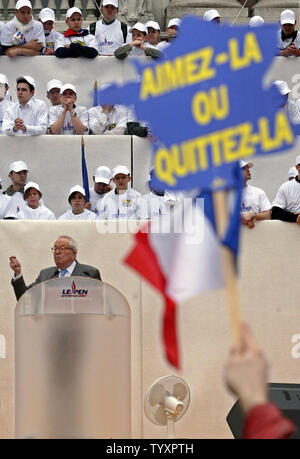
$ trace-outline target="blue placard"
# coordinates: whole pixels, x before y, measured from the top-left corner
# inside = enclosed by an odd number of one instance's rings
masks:
[[[102,102],[121,103],[127,105],[134,104],[138,119],[147,120],[151,126],[152,135],[160,140],[153,144],[153,163],[156,171],[151,182],[154,188],[180,190],[198,187],[205,189],[227,188],[233,184],[232,166],[240,158],[249,159],[256,155],[284,152],[293,146],[299,127],[292,125],[285,111],[280,108],[284,103],[284,98],[273,83],[268,89],[263,87],[263,78],[277,52],[277,38],[278,26],[270,24],[259,27],[219,25],[215,23],[208,23],[191,15],[182,21],[179,36],[166,50],[163,58],[144,64],[135,60],[134,64],[139,76],[138,81],[129,83],[121,87],[115,85],[100,93]]]

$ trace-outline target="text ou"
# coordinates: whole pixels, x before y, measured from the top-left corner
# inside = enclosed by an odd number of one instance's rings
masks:
[[[230,108],[229,104],[228,89],[226,85],[222,85],[218,88],[211,88],[210,91],[206,92],[201,91],[196,93],[192,101],[192,110],[193,116],[195,120],[198,124],[205,125],[211,122],[212,119],[221,120],[227,117],[229,113]]]

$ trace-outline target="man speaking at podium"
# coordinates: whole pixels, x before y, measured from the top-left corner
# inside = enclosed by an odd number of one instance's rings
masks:
[[[19,299],[26,290],[41,282],[55,278],[75,276],[79,276],[88,277],[101,280],[100,272],[95,268],[89,265],[81,264],[76,261],[76,257],[78,249],[77,244],[71,237],[63,235],[58,237],[53,246],[52,249],[54,257],[55,266],[41,270],[36,280],[28,286],[26,286],[21,270],[21,265],[15,256],[10,256],[10,267],[14,272],[14,276],[12,280],[12,284],[14,289],[17,300]]]

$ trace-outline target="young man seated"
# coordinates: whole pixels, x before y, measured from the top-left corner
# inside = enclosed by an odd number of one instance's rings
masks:
[[[58,38],[55,43],[55,55],[60,58],[73,57],[80,57],[95,58],[98,54],[98,46],[95,38],[88,30],[82,29],[83,18],[81,10],[76,7],[74,7],[67,10],[66,17],[66,22],[68,29],[63,36]]]
[[[168,23],[167,30],[166,28],[167,36],[168,36],[167,41],[162,41],[158,43],[157,47],[160,51],[164,51],[166,48],[170,46],[170,45],[177,36],[180,30],[181,23],[181,19],[177,18],[172,18]]]
[[[58,220],[96,220],[97,218],[95,213],[85,208],[86,200],[86,196],[84,188],[79,185],[76,185],[70,189],[68,200],[69,204],[71,205],[71,209],[67,210],[64,214],[59,217]]]
[[[100,104],[88,110],[89,118],[89,128],[91,133],[98,135],[121,135],[125,134],[126,127],[127,123],[127,107],[122,106],[117,104],[115,105],[101,104],[101,92],[100,95]],[[105,89],[109,85],[105,84],[101,86],[101,90]]]
[[[288,9],[281,12],[280,17],[280,30],[278,31],[277,44],[280,57],[281,56],[287,57],[291,56],[298,57],[300,56],[300,35],[296,29],[296,17],[295,13],[291,10]]]
[[[7,97],[8,89],[9,91],[8,80],[6,76],[6,75],[0,73],[0,134],[2,134],[2,127],[3,119],[4,115],[9,107],[13,104]]]
[[[85,106],[76,106],[75,103],[77,99],[77,91],[75,86],[69,83],[62,86],[60,90],[60,98],[61,104],[49,108],[48,117],[48,125],[51,134],[60,135],[58,134],[71,135],[75,134],[82,135],[88,131],[88,112]]]
[[[34,182],[28,182],[24,188],[24,199],[26,202],[25,206],[17,215],[17,219],[34,220],[55,220],[55,216],[53,212],[45,206],[41,200],[42,196],[39,185]]]
[[[45,102],[34,97],[36,85],[35,81],[31,76],[27,75],[25,76],[17,77],[17,92],[18,102],[12,104],[6,111],[3,118],[2,129],[2,133],[9,135],[39,135],[46,134],[47,128],[47,108]]]
[[[133,220],[148,219],[148,214],[147,205],[139,192],[130,187],[130,180],[131,182],[130,172],[126,166],[122,165],[118,165],[113,170],[112,175],[115,188],[108,192],[96,207],[100,220],[120,219],[121,220]]]
[[[54,47],[56,40],[63,36],[54,29],[55,18],[55,14],[53,10],[49,8],[43,8],[39,14],[39,20],[43,26],[45,37],[45,47],[43,51],[43,55],[54,55]]]
[[[32,14],[32,6],[30,0],[18,0],[15,7],[15,14],[14,18],[3,26],[1,30],[1,43],[4,53],[8,56],[12,58],[19,55],[26,56],[35,56],[41,54],[42,51],[45,45],[45,39],[43,27],[41,23],[33,19]]]
[[[147,30],[145,25],[138,22],[129,30],[132,34],[132,42],[124,45],[115,50],[114,54],[116,58],[123,60],[129,55],[148,56],[155,58],[161,57],[160,51],[155,47],[151,45],[147,42]]]
[[[96,22],[90,24],[89,31],[95,36],[99,49],[99,55],[113,56],[115,50],[125,43],[129,43],[133,40],[129,31],[129,26],[116,18],[118,13],[118,0],[102,0],[101,5],[101,10],[102,18]]]

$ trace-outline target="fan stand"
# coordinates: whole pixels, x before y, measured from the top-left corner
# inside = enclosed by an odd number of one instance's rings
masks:
[[[145,394],[144,405],[144,410],[146,415],[150,421],[157,425],[166,426],[167,430],[167,439],[175,439],[175,422],[179,420],[185,413],[189,405],[190,396],[189,389],[184,380],[174,375],[170,375],[161,378],[154,382]]]
[[[167,439],[175,439],[175,421],[177,416],[170,413],[167,413]]]

